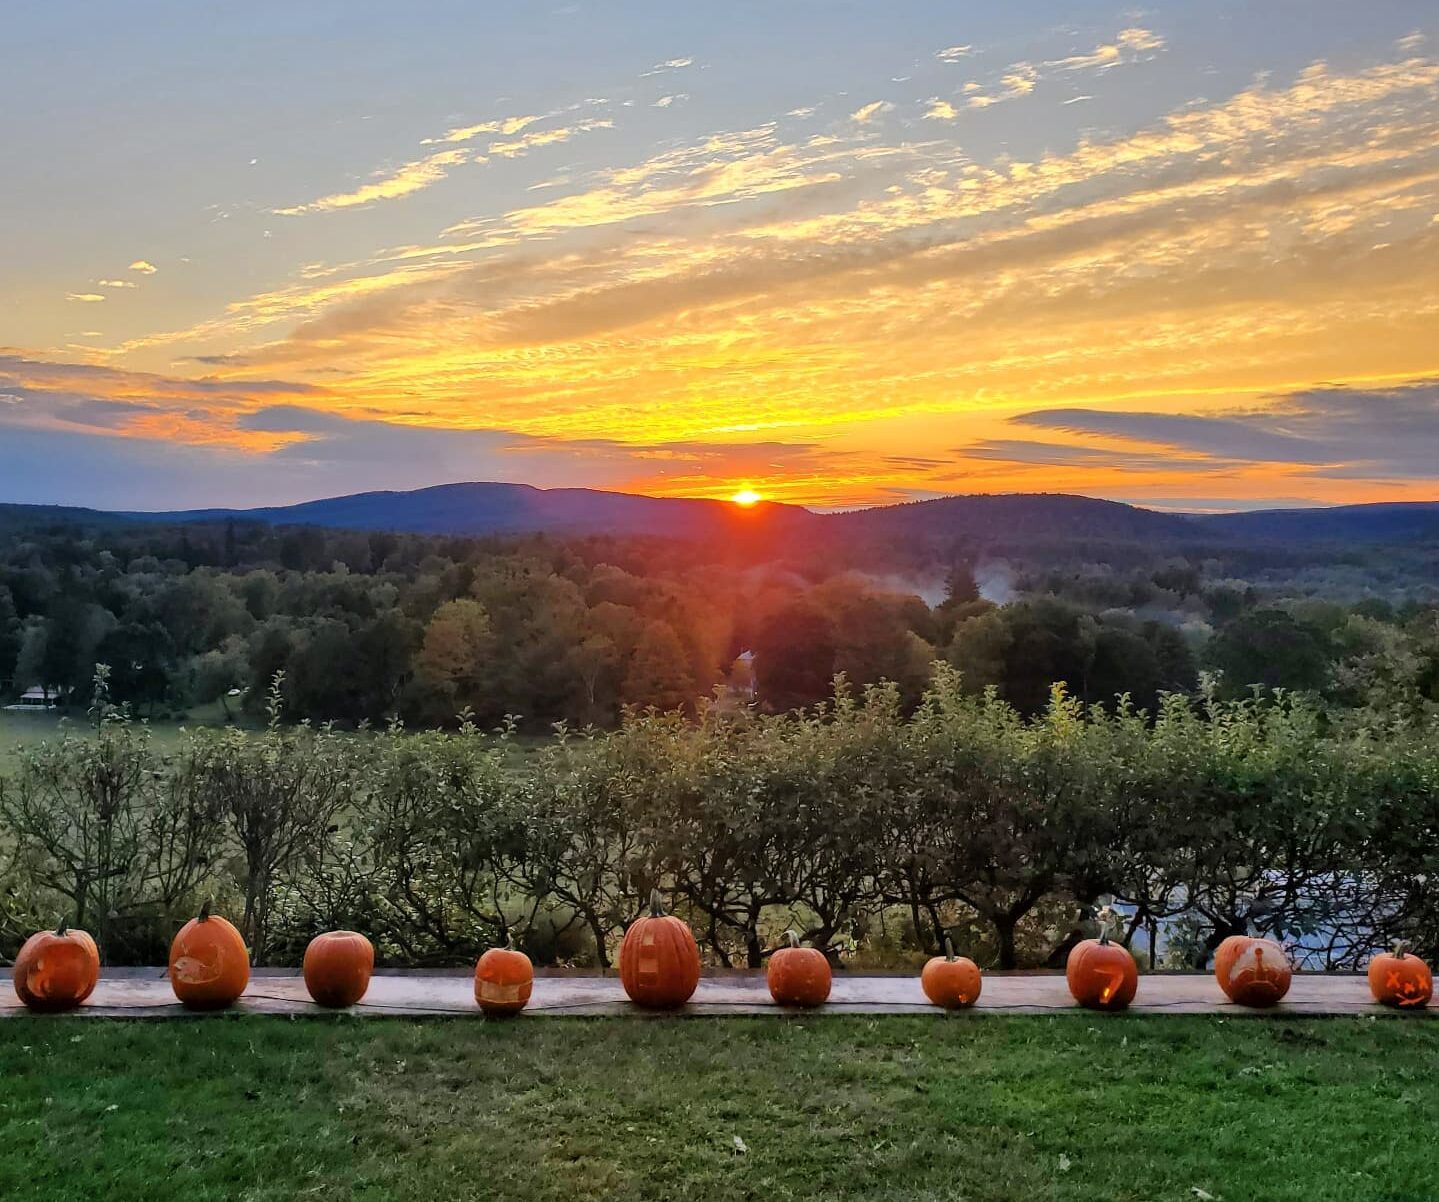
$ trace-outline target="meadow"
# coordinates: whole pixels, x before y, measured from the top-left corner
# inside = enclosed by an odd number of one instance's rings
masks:
[[[0,1025],[0,1197],[55,1202],[81,1197],[190,1202],[524,1198],[535,1200],[820,1199],[859,1202],[1090,1202],[1418,1202],[1436,1197],[1431,1116],[1439,1106],[1439,1079],[1423,1067],[1439,1055],[1439,1025],[1400,1019],[1298,1021],[1079,1015],[1044,1018],[887,1018],[445,1021],[224,1019],[158,1023],[13,1019]]]

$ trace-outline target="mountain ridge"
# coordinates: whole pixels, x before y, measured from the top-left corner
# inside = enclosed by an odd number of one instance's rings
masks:
[[[982,541],[998,537],[1011,541],[1092,540],[1131,542],[1406,542],[1439,538],[1439,502],[1397,502],[1200,514],[1166,511],[1068,493],[985,493],[963,494],[829,513],[767,500],[748,507],[715,499],[658,497],[588,488],[542,488],[521,484],[477,481],[437,485],[415,490],[375,490],[280,506],[245,508],[218,507],[163,511],[114,511],[53,505],[0,504],[0,522],[144,522],[180,524],[251,520],[274,525],[476,537],[544,533],[576,535],[607,534],[689,538],[807,536],[818,540],[967,538]]]

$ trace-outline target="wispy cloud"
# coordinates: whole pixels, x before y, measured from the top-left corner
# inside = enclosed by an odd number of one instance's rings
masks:
[[[886,101],[878,100],[865,104],[851,114],[851,119],[857,123],[862,124],[868,123],[878,116],[890,111],[894,108],[893,104]]]
[[[927,102],[928,106],[924,115],[925,119],[936,120],[954,120],[958,115],[958,111],[952,103],[942,98],[932,98]]]
[[[953,46],[937,51],[935,57],[943,62],[953,63],[970,56],[974,53],[974,46],[966,44]]]
[[[72,302],[95,303],[106,301],[106,298],[103,294],[95,293],[81,293],[71,292],[66,294],[66,299]]]
[[[529,126],[545,119],[539,115],[525,115],[500,118],[463,126],[452,128],[439,137],[422,139],[421,145],[450,144],[469,142],[482,135],[497,133],[509,136],[520,132]]]
[[[1045,62],[1043,66],[1061,71],[1092,69],[1107,69],[1128,61],[1133,61],[1163,49],[1166,41],[1159,35],[1142,27],[1130,27],[1120,31],[1114,42],[1098,44],[1091,51]]]
[[[147,275],[154,275],[159,269],[153,264],[143,259],[139,259],[134,261],[129,265],[128,270]]]
[[[424,189],[445,178],[453,167],[466,161],[471,156],[467,150],[438,151],[420,159],[409,162],[396,169],[352,190],[330,194],[306,203],[272,210],[276,215],[295,216],[369,206],[377,202],[404,197]]]
[[[100,279],[96,281],[98,286],[116,289],[132,289],[137,287],[136,282],[120,279]]]

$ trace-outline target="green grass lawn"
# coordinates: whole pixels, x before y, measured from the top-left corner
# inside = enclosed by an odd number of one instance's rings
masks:
[[[17,1019],[0,1022],[0,1199],[53,1199],[425,1199],[863,1199],[886,1202],[1014,1200],[1404,1202],[1438,1198],[1439,1023],[1398,1019],[1297,1021],[1067,1015],[1054,1017],[736,1019],[679,1021],[555,1020],[513,1022],[222,1018],[168,1023]]]

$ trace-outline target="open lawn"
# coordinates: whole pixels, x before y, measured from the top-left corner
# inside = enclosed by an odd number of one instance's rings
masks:
[[[223,1018],[154,1023],[15,1019],[0,1024],[0,1199],[421,1199],[863,1199],[887,1202],[1022,1200],[1405,1202],[1439,1198],[1435,1140],[1439,1098],[1439,1024],[1389,1019],[1299,1021],[1170,1017],[970,1017],[677,1020],[428,1021]]]

